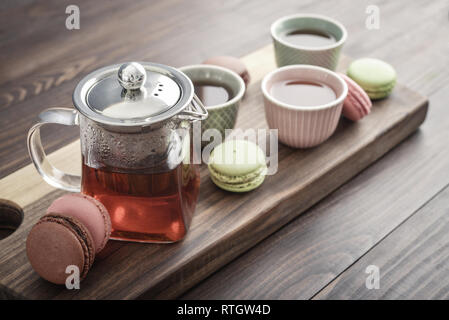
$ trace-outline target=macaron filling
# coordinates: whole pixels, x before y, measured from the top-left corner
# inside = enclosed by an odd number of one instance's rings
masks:
[[[50,213],[43,217],[39,223],[49,222],[53,223],[57,223],[62,225],[66,227],[74,233],[80,241],[81,246],[83,247],[84,257],[84,263],[83,270],[80,270],[80,278],[84,279],[93,263],[95,255],[93,251],[92,242],[93,242],[88,230],[84,228],[81,224],[74,219],[69,217],[63,217],[57,214],[52,214]]]
[[[267,168],[265,167],[261,167],[257,169],[254,171],[242,176],[236,175],[232,176],[232,175],[223,174],[219,172],[212,166],[210,166],[210,170],[213,178],[218,181],[228,184],[242,184],[250,182],[259,177],[266,174]]]
[[[263,182],[265,178],[265,175],[260,175],[262,176],[256,177],[251,181],[249,181],[245,183],[237,183],[233,184],[227,183],[224,182],[214,178],[214,176],[211,176],[212,181],[218,186],[223,189],[228,191],[235,192],[244,192],[252,190],[260,186]]]

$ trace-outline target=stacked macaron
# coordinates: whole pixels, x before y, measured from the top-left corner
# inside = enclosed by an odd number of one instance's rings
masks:
[[[103,249],[111,234],[111,223],[109,215],[104,206],[94,198],[81,194],[69,194],[56,199],[47,210],[47,214],[40,219],[32,228],[27,238],[26,249],[28,258],[35,271],[43,278],[55,284],[64,284],[69,274],[65,272],[68,266],[77,266],[81,280],[85,278],[95,259],[95,255]]]
[[[215,147],[210,156],[208,166],[212,181],[219,187],[225,190],[233,192],[245,192],[250,191],[260,186],[264,181],[267,170],[265,155],[263,151],[255,144],[246,140],[234,140],[230,139]]]
[[[352,62],[347,71],[347,75],[361,86],[372,100],[386,98],[392,91],[396,82],[396,73],[393,67],[389,64],[379,59],[367,58],[362,58]]]

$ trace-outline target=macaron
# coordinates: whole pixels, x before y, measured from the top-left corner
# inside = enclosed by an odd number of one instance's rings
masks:
[[[235,140],[231,139],[224,142],[213,149],[210,156],[208,166],[212,181],[219,187],[230,192],[248,192],[260,186],[264,181],[267,171],[265,155],[261,148],[254,143],[246,140]]]
[[[207,64],[219,66],[229,69],[233,71],[239,75],[243,80],[245,84],[246,88],[247,87],[250,81],[250,75],[244,63],[239,59],[235,57],[229,56],[215,56],[217,57],[212,57],[204,61],[202,64]]]
[[[89,231],[93,239],[96,253],[100,252],[104,247],[109,239],[111,232],[111,222],[109,214],[103,204],[93,197],[79,193],[73,193],[64,195],[53,202],[47,210],[47,213],[54,212],[66,216],[75,218],[83,224]]]
[[[32,228],[27,238],[26,245],[26,252],[31,265],[36,272],[44,279],[55,284],[64,284],[69,275],[66,271],[67,267],[73,265],[78,267],[81,280],[85,278],[95,258],[95,252],[93,240],[87,228],[81,223],[74,218],[54,213],[49,213],[41,218]]]
[[[343,74],[339,74],[347,84],[348,88],[348,93],[344,101],[343,106],[342,112],[345,117],[353,121],[357,121],[361,119],[370,113],[372,105],[372,102],[367,94],[357,83],[347,76]]]
[[[392,91],[396,82],[396,72],[391,65],[379,59],[367,58],[362,58],[351,63],[347,71],[347,75],[362,87],[372,100],[379,99],[387,97]]]

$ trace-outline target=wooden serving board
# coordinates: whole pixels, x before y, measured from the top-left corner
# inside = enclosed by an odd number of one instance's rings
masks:
[[[304,150],[292,149],[280,144],[278,173],[267,177],[263,185],[255,191],[244,194],[229,193],[217,188],[211,181],[206,166],[201,167],[201,186],[199,203],[188,235],[183,242],[167,245],[145,244],[110,241],[105,249],[97,258],[88,276],[81,284],[81,290],[68,290],[63,286],[57,286],[44,281],[32,269],[25,255],[25,243],[28,232],[52,201],[63,193],[47,185],[37,173],[33,166],[29,165],[0,180],[0,198],[14,201],[24,209],[25,218],[18,230],[8,237],[0,241],[0,297],[42,299],[92,299],[175,298],[200,281],[289,222],[364,169],[416,130],[425,119],[428,106],[428,100],[398,83],[391,96],[375,103],[371,114],[360,122],[354,123],[342,119],[336,132],[328,141],[316,148]],[[266,128],[260,82],[264,75],[275,68],[272,45],[269,45],[242,58],[253,78],[239,112],[237,128]],[[80,172],[80,151],[79,142],[74,142],[50,155],[51,161],[59,168],[73,172]],[[350,60],[343,56],[339,69],[344,70]]]

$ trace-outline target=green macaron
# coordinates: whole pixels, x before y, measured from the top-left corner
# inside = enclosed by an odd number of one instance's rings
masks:
[[[208,166],[212,181],[219,187],[225,190],[233,192],[245,192],[250,191],[260,186],[264,181],[267,170],[265,155],[261,148],[249,141],[245,140],[228,140],[215,147],[210,156]]]
[[[367,58],[362,58],[352,62],[347,71],[347,75],[361,86],[372,100],[384,98],[392,92],[396,82],[396,72],[391,65],[379,59]]]

